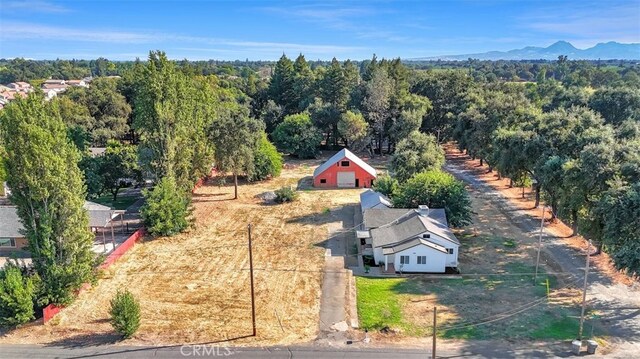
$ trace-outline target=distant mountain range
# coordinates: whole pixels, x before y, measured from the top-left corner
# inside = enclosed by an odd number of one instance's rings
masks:
[[[635,60],[640,59],[640,43],[634,43],[626,44],[615,42],[599,43],[591,48],[583,49],[579,49],[575,47],[570,43],[565,41],[559,41],[545,48],[529,46],[521,49],[516,49],[508,51],[493,51],[482,53],[439,56],[409,59],[414,61],[425,60],[466,60],[470,58],[482,60],[534,60],[538,59],[551,60],[555,60],[561,55],[565,55],[571,60],[595,60],[599,59],[606,60],[612,59],[629,60]]]

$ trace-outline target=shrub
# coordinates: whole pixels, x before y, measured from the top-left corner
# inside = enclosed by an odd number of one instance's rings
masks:
[[[188,194],[179,190],[173,177],[165,177],[150,191],[145,191],[144,195],[146,199],[145,203],[141,209],[141,215],[150,234],[154,236],[171,236],[180,233],[189,227],[190,223],[188,219],[190,212],[190,202]]]
[[[387,196],[393,196],[397,191],[399,186],[398,181],[387,174],[383,174],[376,179],[372,188],[376,191],[381,193]]]
[[[298,198],[298,194],[293,188],[289,187],[283,187],[279,189],[274,191],[276,195],[275,201],[278,203],[292,202],[296,200]]]
[[[266,134],[263,133],[257,144],[254,155],[254,166],[248,175],[249,181],[255,181],[264,180],[271,177],[276,177],[280,175],[282,169],[283,163],[282,155],[278,151],[276,147],[268,140]]]
[[[4,269],[0,273],[0,326],[5,326],[10,327],[25,323],[34,319],[34,285],[31,279],[22,273],[21,269],[15,264],[8,262]]]
[[[132,294],[127,289],[123,292],[118,291],[115,296],[111,301],[110,316],[111,314],[111,323],[114,329],[126,339],[132,337],[133,335],[138,329],[140,325],[140,308],[139,304]]]

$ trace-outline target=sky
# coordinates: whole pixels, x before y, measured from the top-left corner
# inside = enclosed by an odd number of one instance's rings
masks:
[[[359,60],[369,58],[375,53],[379,57],[408,58],[477,53],[495,50],[503,51],[528,46],[547,46],[559,40],[569,41],[578,48],[590,47],[600,42],[616,41],[626,43],[640,43],[640,0],[629,1],[607,0],[549,1],[499,0],[432,1],[241,1],[85,0],[77,1],[18,0],[0,0],[0,58],[20,57],[38,59],[89,59],[104,57],[113,60],[132,60],[137,57],[145,58],[150,50],[164,50],[170,58],[197,60],[211,59],[226,60],[275,60],[285,53],[291,58],[303,53],[308,60],[352,59]]]

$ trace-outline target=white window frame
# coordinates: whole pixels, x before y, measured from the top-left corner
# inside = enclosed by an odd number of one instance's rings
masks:
[[[420,265],[426,265],[426,256],[424,255],[420,256],[417,256],[417,264]]]
[[[403,265],[409,265],[410,263],[410,256],[408,255],[401,255],[400,258],[400,264]]]
[[[454,249],[452,248],[447,248],[447,253],[450,254],[454,254]]]

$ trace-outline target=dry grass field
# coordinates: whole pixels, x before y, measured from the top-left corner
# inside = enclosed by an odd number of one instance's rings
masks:
[[[234,345],[261,345],[298,343],[313,340],[317,334],[324,253],[323,243],[328,236],[327,225],[340,220],[329,211],[358,201],[359,190],[323,190],[303,189],[297,202],[280,205],[265,205],[257,195],[287,185],[296,187],[303,178],[311,176],[313,169],[321,161],[289,161],[280,178],[264,182],[240,185],[238,200],[232,200],[233,185],[219,186],[215,178],[193,195],[195,226],[190,232],[173,237],[150,240],[136,246],[109,269],[92,289],[81,294],[77,300],[46,325],[34,324],[7,333],[0,341],[17,343],[94,344],[113,342],[116,338],[108,321],[109,301],[119,289],[129,289],[141,302],[142,320],[140,329],[133,339],[127,340],[125,344],[155,345],[185,343],[205,343],[232,340]],[[254,254],[258,336],[250,338],[251,324],[247,223],[253,224]],[[308,178],[301,183],[309,183]]]

